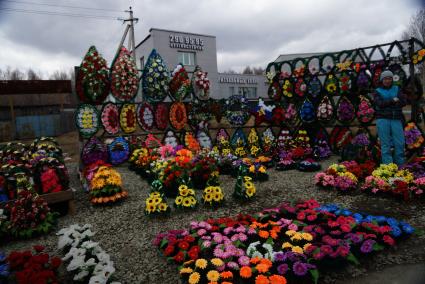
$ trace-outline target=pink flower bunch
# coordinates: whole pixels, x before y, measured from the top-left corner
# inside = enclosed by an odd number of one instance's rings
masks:
[[[367,123],[373,120],[374,112],[375,112],[371,104],[367,98],[361,97],[360,99],[360,103],[358,107],[357,116],[361,123]]]
[[[357,183],[352,179],[347,176],[338,176],[335,178],[334,187],[339,190],[344,191],[352,190],[356,189]]]
[[[366,176],[365,182],[361,188],[361,190],[366,191],[370,191],[374,193],[376,193],[379,191],[388,191],[390,188],[389,184],[384,180],[380,178],[372,176],[368,176],[367,178]]]
[[[335,185],[335,177],[332,175],[327,174],[323,172],[322,172],[315,174],[315,184],[319,186],[328,187],[334,187]]]
[[[290,103],[287,108],[285,114],[284,113],[285,120],[289,120],[289,121],[294,119],[296,115],[296,109],[294,105],[295,104]]]

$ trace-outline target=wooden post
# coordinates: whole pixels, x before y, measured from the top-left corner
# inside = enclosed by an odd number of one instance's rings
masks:
[[[11,95],[9,95],[9,103],[11,118],[11,140],[15,140],[16,134],[16,119],[14,109],[13,101]]]

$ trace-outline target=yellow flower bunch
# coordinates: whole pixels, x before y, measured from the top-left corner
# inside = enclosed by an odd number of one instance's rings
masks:
[[[245,189],[245,193],[248,198],[249,198],[253,197],[256,192],[256,189],[254,183],[252,182],[252,178],[248,176],[244,176],[244,180],[243,184]]]
[[[93,126],[93,114],[91,110],[87,109],[86,108],[83,112],[82,117],[82,124],[83,128],[87,128],[86,129],[94,127]]]
[[[260,149],[260,148],[254,145],[250,148],[250,154],[253,156],[255,156],[259,153]]]
[[[350,179],[354,182],[357,183],[358,181],[357,177],[352,173],[350,172],[338,172],[337,174],[340,176],[344,177],[348,177]]]
[[[395,173],[394,177],[398,177],[403,178],[403,180],[407,183],[412,183],[414,179],[414,177],[412,173],[407,170],[400,170]]]
[[[342,173],[346,172],[346,167],[343,165],[337,164],[333,164],[328,167],[328,171],[331,170],[335,171],[337,173]]]
[[[246,156],[246,152],[244,147],[243,146],[241,147],[237,147],[235,150],[235,155],[239,157],[243,157]]]
[[[291,249],[292,252],[296,253],[303,254],[306,249],[310,246],[311,246],[311,243],[306,243],[303,247],[296,245],[294,245],[288,242],[284,242],[282,245],[282,249]]]
[[[145,202],[146,206],[145,211],[146,214],[159,213],[163,213],[167,212],[169,208],[161,193],[157,191],[153,191],[155,192],[150,193],[149,197],[147,198]]]
[[[259,139],[257,134],[254,128],[253,127],[250,131],[249,135],[248,136],[248,141],[250,144],[254,144],[258,143],[258,141]]]
[[[417,64],[421,62],[425,57],[425,49],[421,49],[419,50],[412,56],[412,60],[413,64]]]
[[[218,155],[219,154],[219,150],[218,146],[214,146],[211,150],[212,153]]]
[[[225,148],[223,149],[222,150],[222,155],[226,156],[232,153],[232,152],[231,148]]]
[[[398,170],[398,166],[396,164],[392,163],[388,164],[382,164],[376,169],[372,172],[372,176],[380,178],[387,182],[389,178],[394,177],[394,176]]]
[[[196,206],[197,202],[196,198],[195,197],[195,192],[193,189],[189,189],[187,185],[180,185],[178,191],[179,189],[179,194],[176,198],[175,201],[175,205],[180,208],[192,208]]]
[[[122,186],[122,182],[120,174],[115,170],[113,168],[109,167],[101,166],[95,174],[91,182],[91,188],[94,190],[98,190],[108,185],[118,186],[120,187]]]
[[[287,97],[291,97],[293,96],[292,92],[289,91],[291,87],[291,84],[289,80],[285,80],[284,84],[282,90],[283,88],[283,95]]]
[[[346,60],[343,62],[337,63],[336,65],[340,71],[342,71],[346,70],[351,67],[352,61],[350,60]]]
[[[203,198],[204,203],[209,203],[210,205],[217,204],[223,201],[224,199],[224,195],[222,191],[221,187],[217,186],[209,186],[204,189],[204,190],[202,198]]]

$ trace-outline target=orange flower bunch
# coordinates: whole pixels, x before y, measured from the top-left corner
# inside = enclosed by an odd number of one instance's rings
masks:
[[[186,149],[182,149],[178,151],[177,151],[176,155],[175,160],[178,166],[183,167],[190,163],[193,157],[193,154],[190,150]]]
[[[259,237],[265,239],[271,238],[273,239],[277,239],[279,234],[281,230],[281,228],[278,223],[273,221],[269,221],[266,223],[260,223],[256,221],[254,221],[250,226],[251,228],[258,229],[257,234],[258,232]]]
[[[191,149],[191,151],[195,152],[195,153],[200,151],[201,149],[199,143],[192,134],[192,133],[187,132],[184,139],[185,145],[188,149]]]
[[[186,124],[187,122],[187,114],[185,105],[181,102],[177,102],[173,103],[170,109],[170,122],[173,127],[177,130],[182,130]]]
[[[124,191],[122,188],[122,182],[120,174],[115,170],[112,167],[104,166],[99,167],[91,182],[90,195],[92,204],[98,204],[113,203],[119,200],[128,196],[128,192]]]
[[[287,282],[286,278],[280,275],[275,274],[268,276],[263,274],[267,274],[272,266],[272,262],[268,259],[256,257],[250,260],[250,263],[255,267],[247,266],[242,266],[239,272],[241,279],[248,279],[252,277],[254,272],[260,273],[255,278],[255,284],[286,284]]]

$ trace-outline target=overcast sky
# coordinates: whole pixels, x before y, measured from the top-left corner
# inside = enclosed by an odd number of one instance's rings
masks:
[[[137,43],[145,37],[151,27],[205,34],[215,35],[217,40],[218,60],[219,72],[231,69],[239,71],[248,65],[266,67],[267,63],[276,59],[281,54],[334,51],[388,42],[399,39],[409,24],[411,16],[425,3],[421,0],[253,0],[94,0],[90,1],[78,0],[34,0],[10,1],[0,0],[0,69],[8,66],[25,69],[30,67],[48,74],[56,70],[68,70],[81,62],[82,58],[90,45],[95,45],[110,64],[125,27],[123,23],[112,18],[128,16],[123,11],[131,5],[140,21],[136,26],[135,35]],[[49,11],[53,13],[67,13],[106,16],[111,18],[106,20],[98,19],[34,14],[33,11]],[[55,7],[50,5],[80,6],[107,10],[93,10]],[[24,10],[32,13],[20,13],[15,10]],[[49,5],[30,5],[29,3],[40,3]]]

